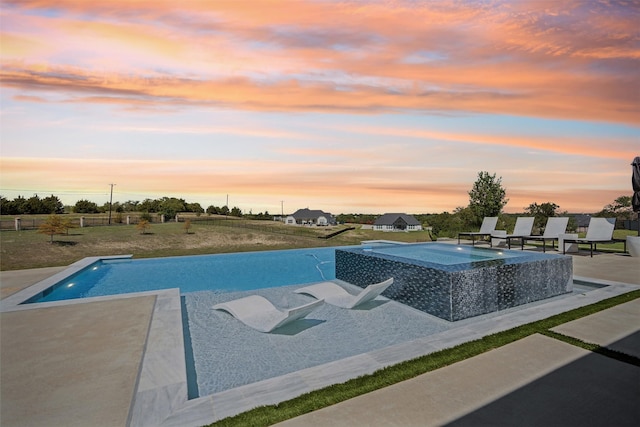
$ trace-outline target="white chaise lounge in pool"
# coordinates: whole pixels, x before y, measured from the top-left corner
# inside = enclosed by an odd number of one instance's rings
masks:
[[[280,310],[273,305],[270,301],[263,297],[258,295],[253,295],[246,297],[214,305],[212,309],[226,311],[248,326],[261,332],[269,333],[275,329],[305,317],[325,302],[321,299],[295,308],[284,310]]]
[[[323,299],[326,303],[343,308],[351,309],[373,300],[388,288],[393,282],[393,277],[382,282],[370,285],[365,288],[357,295],[353,295],[348,292],[341,286],[334,282],[324,282],[312,285],[295,290],[294,292],[302,294],[307,294],[319,299]]]

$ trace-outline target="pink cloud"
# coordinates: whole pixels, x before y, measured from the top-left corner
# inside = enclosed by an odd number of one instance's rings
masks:
[[[220,106],[249,110],[374,112],[406,110],[431,111],[464,111],[608,121],[635,124],[639,108],[637,98],[627,89],[640,83],[639,75],[623,62],[599,61],[605,57],[637,62],[639,55],[633,18],[614,8],[597,7],[595,12],[578,3],[560,4],[542,10],[527,2],[496,4],[490,7],[480,4],[398,2],[391,5],[350,3],[284,2],[253,3],[249,9],[241,2],[153,2],[133,2],[30,1],[10,3],[10,15],[20,19],[23,8],[35,10],[50,7],[62,13],[54,17],[27,17],[36,23],[35,30],[22,29],[21,38],[30,37],[50,45],[52,53],[46,56],[48,72],[36,72],[35,65],[41,66],[42,56],[32,55],[2,55],[8,69],[3,74],[3,84],[19,91],[50,90],[68,94],[91,93],[83,102],[145,103]],[[81,66],[74,65],[57,46],[77,51]]]

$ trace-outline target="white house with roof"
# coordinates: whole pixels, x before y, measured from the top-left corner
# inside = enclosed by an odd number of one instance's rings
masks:
[[[335,225],[336,221],[332,214],[319,210],[311,210],[307,208],[304,209],[300,209],[285,218],[285,224],[290,225],[313,225],[320,226]]]
[[[400,213],[386,213],[375,220],[373,228],[374,230],[383,231],[417,231],[422,230],[422,225],[416,218],[411,215]]]

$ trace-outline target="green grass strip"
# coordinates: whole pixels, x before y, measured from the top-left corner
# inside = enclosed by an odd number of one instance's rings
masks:
[[[587,342],[549,330],[540,333],[547,336],[561,341],[602,355],[629,364],[640,367],[640,358],[621,352],[600,346],[600,345]]]
[[[548,335],[550,329],[564,323],[640,298],[640,289],[631,292],[563,313],[538,321],[520,326],[417,358],[381,369],[371,374],[352,379],[343,383],[330,386],[304,394],[290,400],[274,405],[258,407],[240,414],[217,421],[209,426],[266,426],[344,401],[458,362],[524,338],[535,333],[541,333]]]

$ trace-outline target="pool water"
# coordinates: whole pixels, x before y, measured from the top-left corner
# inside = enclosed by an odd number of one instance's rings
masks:
[[[396,245],[372,248],[371,252],[421,261],[425,261],[442,265],[450,265],[463,264],[473,262],[522,257],[527,255],[527,253],[511,251],[498,251],[493,249],[479,248],[471,246],[465,246],[436,243],[428,243],[430,244],[408,245]]]
[[[210,290],[222,292],[232,292],[316,282],[335,279],[335,247],[302,249],[192,256],[130,260],[132,259],[101,260],[61,282],[26,303],[54,301],[174,288],[180,288],[182,293]]]

